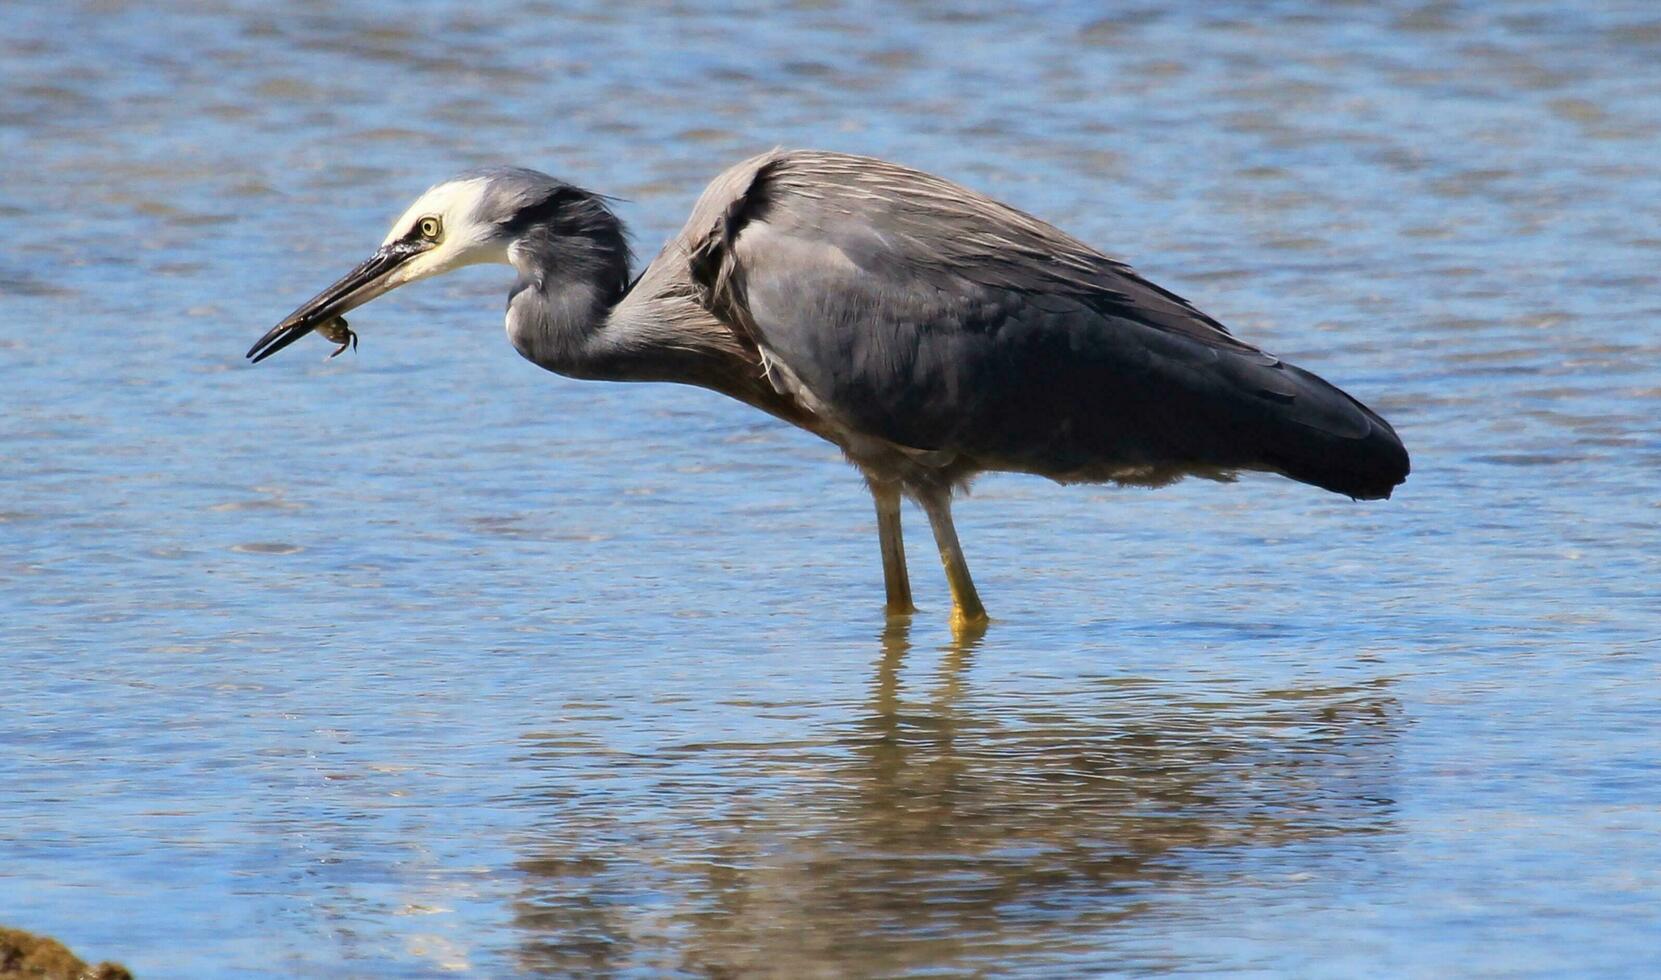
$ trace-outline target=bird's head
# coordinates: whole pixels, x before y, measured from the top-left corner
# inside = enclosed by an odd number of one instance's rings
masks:
[[[316,328],[400,286],[472,264],[514,261],[514,252],[530,236],[544,241],[559,239],[564,229],[586,234],[591,217],[602,216],[616,224],[600,197],[533,170],[501,167],[466,172],[427,190],[395,221],[381,246],[367,259],[289,315],[250,349],[247,356],[258,363]]]

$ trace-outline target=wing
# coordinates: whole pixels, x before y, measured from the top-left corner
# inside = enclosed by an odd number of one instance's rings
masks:
[[[991,466],[1082,479],[1139,470],[1270,468],[1325,485],[1348,477],[1298,475],[1302,455],[1331,453],[1330,444],[1368,444],[1389,426],[1346,394],[1232,337],[1223,326],[1184,300],[1046,223],[937,177],[869,158],[796,151],[767,154],[722,175],[695,212],[690,247],[692,274],[709,307],[848,427],[909,447],[967,454]]]

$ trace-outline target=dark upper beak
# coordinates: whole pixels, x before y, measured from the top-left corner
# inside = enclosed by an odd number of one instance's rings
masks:
[[[394,269],[424,249],[419,244],[401,241],[383,246],[372,256],[300,307],[267,333],[249,349],[246,356],[256,363],[280,351],[328,320],[340,316],[386,292],[392,287],[387,278]]]

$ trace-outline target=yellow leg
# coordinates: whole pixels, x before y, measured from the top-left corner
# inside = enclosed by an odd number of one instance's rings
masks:
[[[915,612],[905,556],[900,511],[901,497],[898,485],[867,479],[875,501],[886,594],[886,608],[889,615],[906,614]]]
[[[988,616],[975,588],[950,515],[950,491],[930,491],[918,495],[918,500],[930,520],[952,596],[953,606],[951,621],[954,630],[983,628],[988,621]]]

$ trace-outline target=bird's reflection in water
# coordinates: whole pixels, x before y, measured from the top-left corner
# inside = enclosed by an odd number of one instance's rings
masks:
[[[551,797],[546,833],[520,863],[526,886],[516,912],[525,969],[558,973],[641,969],[798,976],[892,973],[928,968],[975,969],[1020,958],[1032,963],[1175,968],[1184,962],[1147,935],[1115,952],[1115,935],[1171,899],[1252,875],[1262,854],[1298,844],[1360,849],[1390,825],[1400,710],[1383,679],[1356,686],[1243,693],[1130,678],[1098,678],[1094,690],[1050,697],[976,692],[970,678],[982,637],[964,634],[940,653],[938,673],[907,698],[909,623],[896,619],[884,631],[868,703],[836,730],[797,744],[712,746],[718,761],[626,756],[616,760],[653,785],[633,792]],[[532,748],[537,758],[555,761],[573,751],[570,743],[545,742]]]

